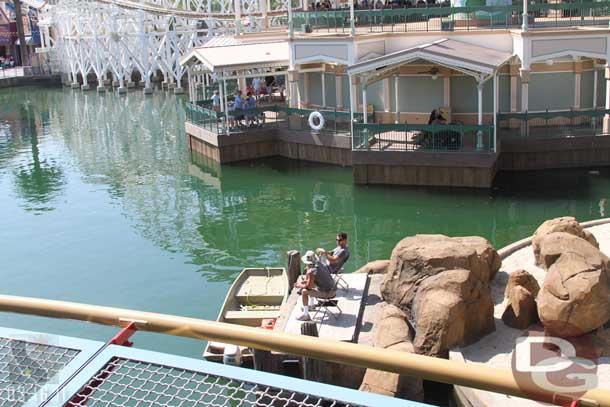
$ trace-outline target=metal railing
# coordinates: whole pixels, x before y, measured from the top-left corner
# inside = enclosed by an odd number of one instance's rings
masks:
[[[184,105],[186,116],[186,121],[196,125],[216,134],[222,133],[222,129],[219,122],[219,114],[210,108],[191,103],[184,103]]]
[[[604,116],[610,114],[610,110],[601,109],[599,110],[577,110],[555,111],[515,113],[503,113],[498,115],[498,134],[502,139],[513,138],[544,139],[559,138],[567,138],[602,135],[604,134],[603,121]]]
[[[211,100],[202,100],[195,103],[185,103],[186,121],[217,134],[227,134],[227,115],[228,117],[228,130],[229,134],[245,133],[263,128],[282,128],[297,131],[315,132],[325,134],[350,134],[350,112],[336,110],[291,108],[280,105],[270,105],[241,110],[230,110],[226,116],[224,112],[217,112],[212,109]],[[312,112],[318,112],[322,114],[325,122],[323,127],[319,130],[312,130],[309,124],[309,117]],[[363,113],[354,113],[354,121],[363,122]],[[368,120],[374,121],[374,113],[368,113]]]
[[[42,66],[18,66],[20,67],[6,68],[0,68],[0,79],[22,77],[28,77],[44,75],[52,75],[50,68]]]
[[[107,325],[124,327],[131,323],[139,330],[228,343],[259,349],[309,357],[356,366],[381,370],[424,379],[463,386],[546,402],[567,405],[574,399],[577,405],[604,407],[610,407],[610,390],[598,388],[588,390],[578,398],[572,394],[551,393],[528,383],[518,384],[511,371],[494,368],[481,364],[469,364],[416,354],[300,335],[295,335],[225,323],[191,318],[69,302],[32,298],[0,295],[0,311],[76,320]]]
[[[519,27],[522,23],[523,4],[501,6],[469,6],[465,7],[431,6],[420,7],[394,6],[377,9],[355,9],[355,26],[358,31],[373,32],[456,31],[460,30],[505,29]],[[533,28],[542,27],[581,26],[607,24],[610,19],[610,1],[581,1],[579,2],[545,3],[534,3],[529,5],[529,26]],[[336,9],[332,10],[322,10],[294,12],[293,25],[295,31],[307,31],[311,30],[350,33],[350,13],[348,9]],[[396,4],[406,4],[403,0]]]
[[[358,151],[396,151],[447,152],[476,152],[487,153],[495,151],[493,126],[487,125],[434,124],[430,125],[394,124],[370,124],[354,123],[353,148]]]

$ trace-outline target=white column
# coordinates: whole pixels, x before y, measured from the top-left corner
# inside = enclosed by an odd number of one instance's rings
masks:
[[[350,35],[353,36],[355,35],[355,21],[354,2],[355,0],[350,0],[349,5],[350,3]]]
[[[395,98],[395,123],[399,123],[400,121],[399,97],[399,76],[397,73],[394,77]]]
[[[524,112],[528,111],[529,107],[529,83],[531,75],[529,69],[525,69],[521,68],[520,72],[522,84],[522,96],[521,111]]]
[[[354,104],[355,97],[355,93],[353,81],[356,79],[350,75],[348,76],[349,83],[349,87],[350,109],[350,133],[352,137],[352,149],[354,149],[354,134],[353,130],[354,116],[355,102]]]
[[[528,1],[530,0],[524,0],[523,3],[523,12],[522,19],[523,17],[522,24],[522,31],[526,32],[527,30],[528,32]]]
[[[235,23],[237,33],[241,32],[241,0],[234,0],[234,5]]]
[[[229,135],[230,133],[229,118],[227,105],[228,105],[227,97],[226,80],[227,79],[223,79],[224,97],[224,106],[225,118],[226,134]]]
[[[264,30],[268,28],[267,13],[268,8],[267,7],[267,0],[259,0],[259,8],[261,12],[262,16],[262,27]]]
[[[383,82],[384,84],[383,100],[384,102],[384,110],[385,112],[389,112],[391,111],[390,92],[391,87],[390,86],[390,77],[386,78]]]
[[[606,79],[606,101],[605,105],[606,109],[610,109],[610,66],[606,60],[606,65],[604,69],[604,76]],[[604,116],[604,135],[610,133],[610,115],[608,114]]]
[[[322,106],[325,107],[326,107],[326,93],[325,76],[325,72],[322,72],[321,75],[321,83],[322,101]]]
[[[220,96],[219,94],[221,101],[222,101],[220,106],[221,112],[225,112],[226,108],[225,110],[225,89],[223,85],[219,83],[219,90]]]
[[[309,72],[305,72],[303,76],[304,77],[303,86],[304,95],[303,96],[303,102],[309,104],[310,102],[310,74]]]
[[[341,75],[335,75],[336,105],[338,109],[342,109],[343,107],[343,80],[342,82],[343,76]]]
[[[363,123],[366,124],[367,124],[367,90],[366,84],[363,84],[362,88],[363,114]]]
[[[493,105],[493,124],[494,128],[493,132],[494,148],[494,152],[497,152],[497,116],[499,104],[498,101],[498,84],[497,71],[493,77],[493,92],[494,96]]]
[[[575,110],[580,109],[581,105],[581,85],[582,61],[577,59],[574,63],[575,80],[574,87],[574,101],[573,106]]]
[[[477,124],[482,126],[483,118],[483,84],[480,80],[477,84],[478,98],[478,109]],[[483,135],[482,131],[477,131],[477,138],[476,149],[481,151],[484,147],[483,142]]]
[[[594,66],[594,76],[593,81],[594,79],[593,88],[593,109],[596,109],[597,107],[597,97],[598,77],[598,72],[599,72],[595,65]]]

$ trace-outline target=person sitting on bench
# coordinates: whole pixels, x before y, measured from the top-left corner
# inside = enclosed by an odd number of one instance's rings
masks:
[[[300,289],[300,293],[302,297],[302,313],[295,318],[300,321],[306,321],[310,320],[309,311],[309,297],[320,298],[332,298],[336,295],[335,284],[328,268],[321,263],[319,257],[312,251],[307,251],[301,259],[306,266],[304,278],[299,279],[295,284],[295,288]]]

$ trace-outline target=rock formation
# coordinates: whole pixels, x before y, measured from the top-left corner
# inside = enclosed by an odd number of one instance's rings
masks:
[[[414,353],[414,349],[411,340],[411,334],[407,322],[405,313],[398,308],[389,304],[385,304],[381,309],[374,328],[373,337],[373,346],[403,352]],[[372,369],[367,369],[359,390],[390,396],[419,401],[423,401],[423,380],[388,372]]]
[[[547,270],[561,255],[569,252],[576,253],[587,259],[598,267],[601,267],[602,262],[608,263],[608,258],[595,247],[585,240],[574,235],[563,232],[556,232],[545,236],[539,243],[539,266]]]
[[[368,263],[355,271],[355,273],[376,274],[386,274],[387,270],[390,260],[377,260]]]
[[[515,270],[509,277],[505,292],[505,296],[509,301],[502,315],[502,319],[506,325],[518,329],[524,329],[537,322],[538,318],[536,299],[540,289],[538,282],[531,274],[524,270]]]
[[[535,232],[532,241],[532,245],[537,266],[543,264],[540,254],[540,247],[541,241],[544,237],[553,233],[561,232],[570,234],[583,239],[587,241],[596,248],[599,248],[599,244],[593,235],[588,231],[584,230],[574,217],[562,217],[548,220],[541,224]]]
[[[417,235],[401,240],[393,250],[387,272],[381,287],[382,296],[385,301],[398,307],[404,311],[415,331],[414,344],[416,352],[436,356],[445,356],[451,347],[470,344],[494,330],[493,308],[490,292],[489,283],[499,268],[499,259],[493,247],[484,238],[452,238],[442,235]]]
[[[501,317],[504,323],[508,326],[518,329],[525,329],[538,321],[538,317],[536,301],[536,297],[528,290],[522,286],[514,286],[509,293],[509,301],[506,308]]]
[[[535,277],[531,275],[531,274],[524,270],[520,269],[512,272],[509,276],[508,282],[505,291],[505,298],[510,298],[510,293],[513,288],[517,286],[522,286],[532,294],[535,298],[538,294],[540,287]]]
[[[550,265],[541,290],[537,298],[539,316],[541,321],[549,333],[562,337],[578,336],[594,330],[605,324],[610,318],[610,280],[607,257],[587,243],[584,243],[596,251],[595,255],[586,256],[576,251],[569,251],[559,256],[557,260]],[[544,253],[546,242],[552,235],[542,241],[542,253]]]

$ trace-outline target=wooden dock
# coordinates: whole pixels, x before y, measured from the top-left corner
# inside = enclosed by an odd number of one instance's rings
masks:
[[[310,316],[316,324],[320,338],[357,343],[364,311],[365,301],[368,291],[370,280],[366,274],[345,274],[343,278],[349,286],[347,289],[339,288],[335,299],[342,312],[339,315],[339,310],[335,307],[331,307],[327,310],[322,310],[316,314],[316,311],[310,311]],[[276,324],[275,330],[293,334],[301,334],[301,322],[295,318],[301,313],[301,297],[294,289],[288,300],[283,306]]]

